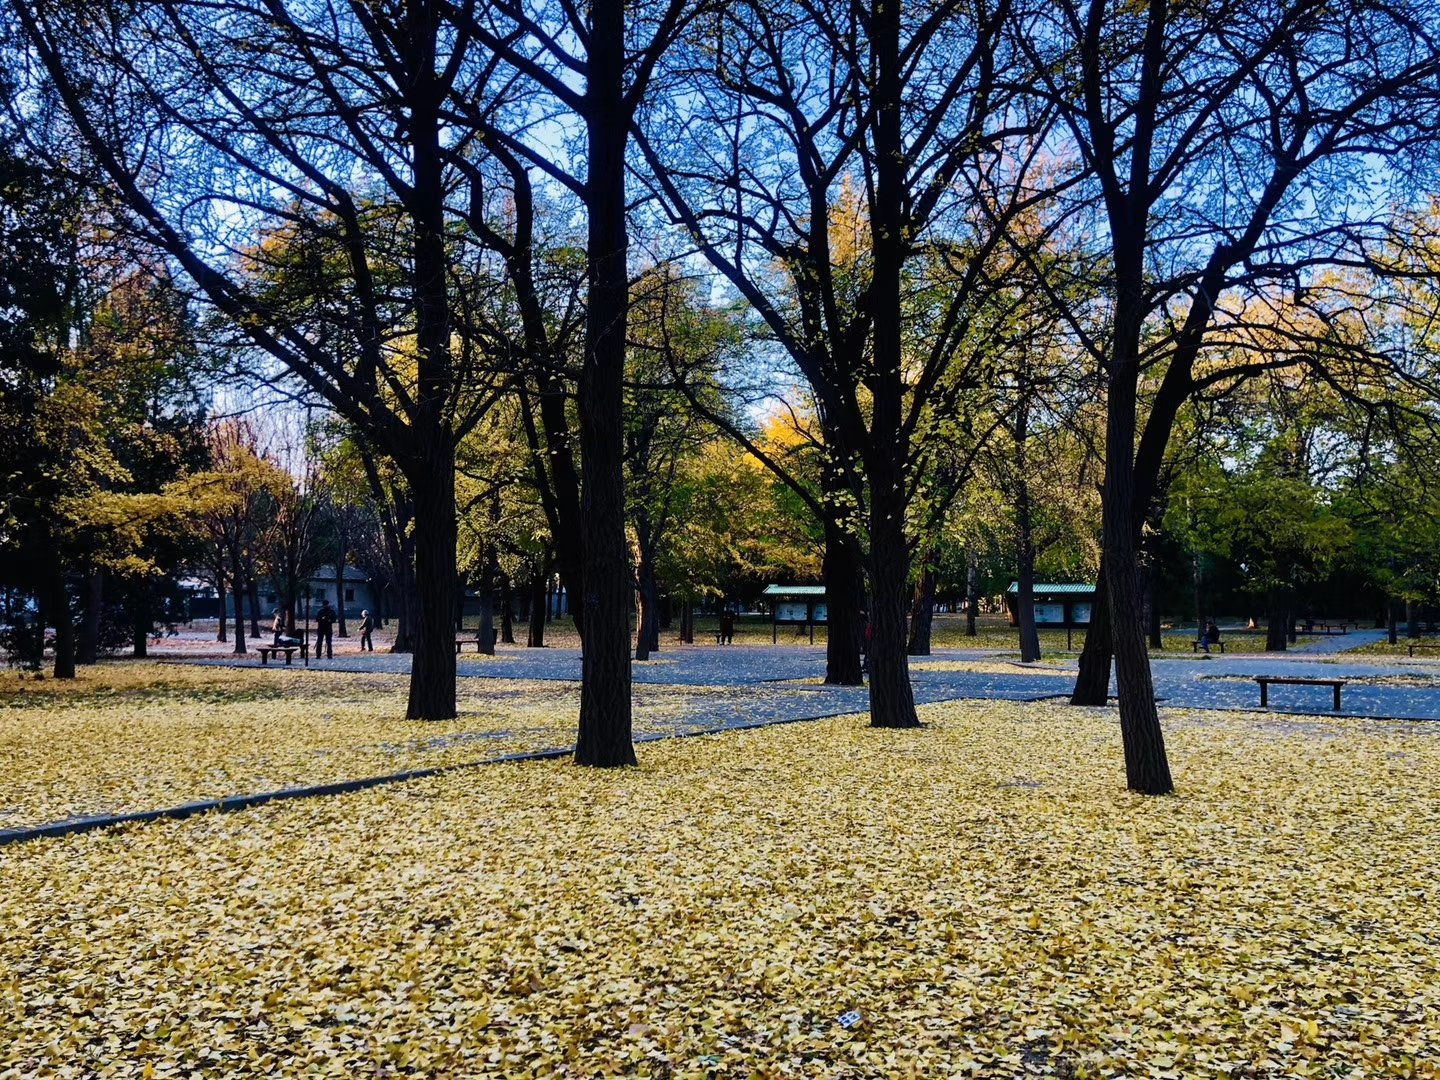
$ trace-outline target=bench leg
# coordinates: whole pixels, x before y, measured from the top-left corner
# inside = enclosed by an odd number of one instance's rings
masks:
[[[1334,692],[1334,711],[1341,712],[1341,687],[1337,685],[1333,688]]]
[[[262,666],[268,665],[268,655],[265,651],[261,651],[260,655]]]
[[[1260,685],[1260,706],[1263,708],[1268,706],[1268,683],[1261,682]]]
[[[286,666],[292,666],[293,662],[293,651],[286,651],[285,656],[285,662]]]

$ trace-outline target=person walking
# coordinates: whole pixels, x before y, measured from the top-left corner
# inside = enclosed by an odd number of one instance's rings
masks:
[[[323,649],[326,659],[333,659],[333,626],[337,613],[327,600],[323,601],[316,615],[317,632],[315,648],[315,658],[320,659]]]
[[[362,651],[374,651],[372,636],[373,627],[374,623],[367,610],[362,610],[360,626],[360,647]]]

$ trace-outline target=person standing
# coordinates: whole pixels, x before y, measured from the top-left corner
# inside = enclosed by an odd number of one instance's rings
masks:
[[[372,642],[373,621],[367,610],[362,610],[360,626],[360,647],[362,651],[374,651],[373,640]]]
[[[326,659],[333,659],[333,626],[336,615],[335,609],[330,605],[328,599],[323,601],[316,615],[317,631],[315,650],[315,658],[320,659],[323,649]]]

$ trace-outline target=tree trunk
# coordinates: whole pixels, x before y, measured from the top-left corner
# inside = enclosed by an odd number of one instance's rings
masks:
[[[549,578],[548,561],[542,561],[531,581],[531,596],[527,640],[527,648],[541,648],[545,646],[544,636],[547,610]]]
[[[680,639],[682,644],[694,644],[694,602],[687,599],[682,604],[680,619]]]
[[[1160,614],[1156,601],[1156,587],[1157,569],[1153,559],[1146,559],[1143,569],[1143,609],[1148,638],[1149,647],[1157,651],[1162,651],[1164,646]]]
[[[910,629],[906,652],[911,656],[930,656],[936,589],[936,577],[934,568],[929,559],[924,559],[922,563],[914,594],[910,615]]]
[[[862,685],[864,680],[862,653],[864,645],[864,572],[851,541],[837,524],[826,523],[823,571],[827,602],[827,639],[825,683],[831,685]]]
[[[1104,706],[1108,703],[1112,653],[1111,626],[1105,566],[1103,555],[1096,578],[1096,600],[1092,606],[1091,621],[1086,630],[1086,637],[1079,660],[1079,669],[1070,704],[1078,706]]]
[[[1035,557],[1032,516],[1028,482],[1029,469],[1027,448],[1029,404],[1029,388],[1022,387],[1021,396],[1016,411],[1014,433],[1016,453],[1014,489],[1015,497],[1017,584],[1016,606],[1021,662],[1034,662],[1042,658],[1034,609],[1034,571]]]
[[[413,535],[406,537],[402,547],[402,558],[396,569],[392,595],[394,603],[393,620],[396,627],[390,650],[391,653],[413,653],[418,633],[417,624],[419,604],[414,566],[415,545]]]
[[[1203,584],[1203,571],[1201,558],[1198,553],[1192,555],[1192,574],[1193,602],[1196,620],[1196,638],[1202,637],[1207,621],[1204,607]]]
[[[1107,404],[1105,471],[1102,505],[1102,544],[1119,700],[1119,713],[1129,789],[1145,794],[1166,794],[1174,791],[1153,686],[1141,616],[1141,595],[1136,538],[1138,515],[1136,511],[1134,453],[1136,433],[1140,316],[1143,305],[1139,263],[1120,278],[1116,308],[1116,330]]]
[[[53,574],[53,581],[55,636],[53,677],[57,679],[74,679],[76,672],[74,619],[70,609],[68,592],[62,571],[57,562]]]
[[[908,669],[906,635],[909,600],[908,563],[900,515],[895,507],[887,506],[872,511],[871,594],[869,657],[871,727],[906,728],[919,726]]]
[[[636,595],[638,611],[635,653],[635,660],[648,660],[652,652],[658,651],[659,590],[652,553],[648,549],[649,545],[642,544],[637,567]]]
[[[149,605],[150,589],[147,581],[142,578],[136,582],[132,592],[133,609],[131,622],[132,640],[132,659],[142,659],[147,657],[151,620]]]
[[[389,652],[397,654],[412,652],[416,635],[415,622],[417,610],[413,532],[409,527],[414,515],[413,500],[399,485],[389,486],[381,476],[375,456],[364,442],[358,442],[357,446],[373,499],[380,509],[381,529],[387,558],[390,564],[393,607],[387,614],[395,623],[395,632]]]
[[[1387,639],[1389,645],[1398,645],[1397,606],[1393,598],[1387,598],[1386,605]]]
[[[338,548],[335,575],[335,584],[337,596],[336,609],[336,633],[341,638],[348,638],[345,609],[345,568],[348,555],[343,538]]]
[[[512,587],[508,576],[502,575],[500,579],[499,591],[500,631],[500,640],[506,644],[515,644]]]
[[[580,529],[582,595],[579,615],[583,624],[581,703],[575,759],[581,765],[608,767],[636,764],[632,738],[630,645],[630,578],[626,537],[622,444],[629,277],[626,224],[625,154],[630,116],[625,100],[625,0],[591,0],[585,104],[588,157],[585,200],[588,216],[588,291],[584,355],[578,391],[582,471]]]
[[[1267,607],[1266,641],[1265,652],[1286,652],[1291,618],[1285,596],[1279,589],[1270,590]]]
[[[86,574],[83,616],[76,648],[76,663],[82,665],[94,665],[98,660],[104,594],[103,575],[98,569],[93,568]]]
[[[977,623],[979,610],[979,594],[978,559],[974,551],[967,551],[967,576],[965,601],[966,619],[966,626],[965,633],[967,637],[978,637]]]
[[[252,572],[248,578],[246,591],[248,600],[251,624],[251,637],[257,639],[261,636],[260,624],[261,617],[258,582]]]
[[[218,598],[218,625],[216,641],[224,643],[228,641],[228,616],[226,611],[227,591],[223,571],[217,571],[216,576],[216,587]]]
[[[1036,662],[1042,657],[1034,611],[1034,570],[1035,556],[1028,490],[1028,484],[1023,478],[1017,479],[1016,518],[1017,529],[1016,536],[1017,585],[1016,606],[1021,662]]]
[[[247,655],[243,608],[244,591],[241,559],[238,551],[232,549],[231,560],[231,574],[232,596],[234,601],[233,622],[235,640],[233,654],[240,655]],[[288,630],[293,634],[293,612]],[[222,620],[224,615],[222,608]]]
[[[870,452],[865,463],[868,482],[871,586],[870,685],[871,726],[886,728],[918,727],[906,653],[909,558],[905,532],[907,448],[903,422],[905,403],[901,286],[906,241],[903,228],[906,193],[902,114],[901,14],[896,2],[871,6],[870,50],[875,73],[873,84],[875,194],[870,232],[872,252],[869,297],[873,370],[870,379]]]
[[[496,641],[495,624],[496,589],[496,558],[493,548],[488,548],[479,589],[479,618],[477,632],[479,654],[495,656]],[[463,598],[458,601],[461,608],[463,620]]]
[[[444,720],[456,717],[456,662],[454,642],[457,608],[457,578],[456,565],[457,533],[454,488],[454,455],[445,433],[433,430],[429,435],[436,443],[408,477],[414,502],[415,602],[413,654],[406,718],[413,720]]]
[[[1419,640],[1420,634],[1416,603],[1408,598],[1405,603],[1406,635],[1409,640]]]

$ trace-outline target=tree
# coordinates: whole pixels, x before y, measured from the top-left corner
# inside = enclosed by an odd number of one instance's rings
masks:
[[[194,489],[207,494],[208,502],[194,515],[196,527],[210,553],[204,562],[214,568],[216,586],[221,598],[220,621],[225,621],[224,598],[227,583],[233,604],[234,654],[245,655],[247,650],[242,603],[255,559],[266,544],[267,523],[266,516],[279,493],[292,486],[289,476],[260,453],[254,429],[240,421],[229,421],[212,424],[209,442],[210,469],[193,476]],[[286,599],[288,629],[293,632],[294,595]]]
[[[1091,232],[1106,242],[1107,302],[1095,318],[1072,312],[1072,325],[1107,375],[1102,577],[1106,600],[1088,638],[1076,700],[1103,703],[1113,648],[1129,787],[1159,795],[1173,790],[1144,642],[1137,547],[1177,413],[1217,375],[1199,366],[1202,351],[1218,336],[1244,337],[1246,306],[1226,303],[1230,295],[1262,299],[1272,287],[1309,288],[1316,267],[1348,260],[1366,262],[1368,248],[1386,235],[1385,211],[1346,197],[1364,183],[1378,155],[1396,177],[1432,146],[1437,114],[1437,20],[1432,6],[1406,3],[1328,6],[1285,0],[1259,5],[1227,2],[1202,7],[1069,1],[1036,9],[1014,27],[1014,41],[1030,55],[1039,90],[1060,110],[1070,148],[1086,181],[1075,189],[1075,213],[1093,214]],[[1243,364],[1252,373],[1274,366],[1277,357],[1251,353]],[[1142,425],[1140,389],[1145,378],[1155,387]]]
[[[465,220],[448,202],[458,190],[445,101],[484,91],[489,58],[472,56],[472,43],[435,4],[347,9],[343,14],[281,3],[264,8],[171,1],[143,8],[86,13],[61,5],[10,5],[84,148],[130,210],[139,233],[186,272],[211,304],[316,397],[326,402],[402,472],[413,503],[418,614],[407,716],[441,720],[455,716],[455,556],[454,447],[492,403],[482,391],[480,344],[454,331],[452,272],[475,252],[474,236],[452,226]]]
[[[635,764],[631,727],[629,598],[631,589],[625,529],[622,418],[630,267],[626,185],[629,131],[662,54],[693,13],[690,0],[668,0],[653,8],[627,8],[622,0],[595,0],[587,6],[558,0],[529,11],[519,3],[495,3],[482,13],[467,5],[452,5],[449,15],[547,98],[559,114],[577,125],[585,149],[581,161],[556,161],[555,143],[549,132],[531,142],[510,138],[506,147],[578,197],[586,213],[586,299],[584,349],[576,390],[582,466],[577,520],[564,526],[575,529],[580,539],[582,686],[576,762],[604,767]]]
[[[715,14],[666,70],[672,92],[641,128],[639,141],[665,209],[722,277],[743,296],[807,384],[818,409],[828,472],[822,489],[856,508],[869,585],[871,725],[902,728],[918,725],[906,662],[911,540],[906,531],[907,507],[926,474],[927,443],[944,435],[955,397],[975,381],[988,351],[964,348],[982,302],[995,288],[990,272],[1002,233],[985,216],[968,213],[974,202],[985,202],[1005,222],[1031,202],[1026,183],[1042,124],[1002,89],[1009,53],[1001,33],[1010,6],[946,4],[919,9],[889,2],[863,8],[737,3]],[[927,257],[945,270],[945,302],[931,289],[922,326],[905,300]]]

